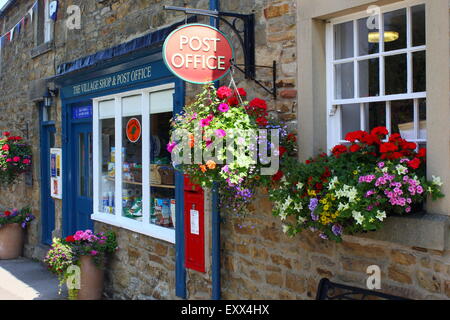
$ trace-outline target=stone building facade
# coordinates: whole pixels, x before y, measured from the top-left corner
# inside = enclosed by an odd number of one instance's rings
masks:
[[[271,205],[263,191],[255,202],[253,213],[248,219],[250,227],[241,228],[238,222],[222,213],[221,236],[221,275],[222,295],[223,299],[314,299],[319,280],[326,277],[338,282],[364,287],[367,277],[367,266],[379,265],[382,272],[382,292],[416,299],[450,299],[450,252],[448,215],[450,211],[447,201],[434,211],[430,206],[429,212],[439,214],[417,218],[392,218],[384,230],[375,234],[345,238],[341,245],[317,239],[307,232],[291,240],[282,233],[281,222],[271,214]],[[53,40],[48,43],[40,44],[38,35],[40,31],[39,24],[30,22],[12,42],[4,44],[1,55],[0,94],[0,129],[26,135],[33,148],[33,185],[27,185],[24,180],[2,192],[8,195],[0,198],[0,207],[5,208],[31,206],[37,218],[28,231],[25,256],[41,258],[47,247],[42,244],[40,157],[39,88],[58,73],[57,66],[111,48],[181,21],[185,18],[183,14],[162,10],[163,5],[185,6],[185,2],[176,0],[113,0],[99,1],[63,0],[59,3],[58,18],[53,27]],[[373,3],[382,5],[399,1],[360,1],[340,0],[328,8],[321,0],[316,2],[297,0],[266,0],[236,1],[220,1],[220,10],[255,14],[256,65],[271,65],[274,60],[278,62],[277,95],[276,101],[250,81],[245,80],[237,73],[238,84],[246,89],[250,95],[268,99],[269,111],[299,131],[301,159],[307,158],[326,148],[325,108],[320,112],[324,100],[322,88],[326,85],[322,55],[324,49],[323,26],[329,18],[358,11]],[[115,299],[175,299],[175,246],[171,243],[96,221],[95,229],[116,231],[120,249],[108,264],[106,296]],[[206,273],[187,270],[186,286],[188,299],[210,299],[212,292],[210,210],[209,206],[206,213],[206,234],[207,246]],[[17,0],[2,12],[0,30],[3,36],[29,9],[35,1]],[[448,0],[434,0],[435,5],[427,3],[427,22],[444,7],[446,16],[440,15],[439,19],[449,31]],[[55,111],[56,146],[61,148],[63,141],[62,101],[57,98]],[[68,29],[67,24],[69,16],[67,9],[75,4],[81,10],[81,29]],[[54,237],[63,235],[63,202],[55,199],[55,220]],[[211,3],[206,0],[191,0],[186,3],[191,8],[208,9]],[[258,76],[267,86],[271,85],[271,72],[258,69]],[[200,87],[187,84],[186,103],[192,98]],[[439,173],[450,186],[450,181],[439,165],[433,164],[433,173]],[[447,46],[442,61],[448,64],[449,42],[442,40]],[[448,113],[449,101],[437,101]],[[432,29],[434,24],[430,21],[426,28]],[[404,236],[398,236],[399,231],[405,229]],[[210,204],[210,194],[205,201]],[[224,27],[223,32],[231,32]]]

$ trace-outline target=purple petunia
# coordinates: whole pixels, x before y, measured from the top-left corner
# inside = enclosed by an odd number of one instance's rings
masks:
[[[343,227],[341,225],[337,224],[335,224],[334,226],[333,224],[332,231],[336,236],[340,236],[341,235],[343,231]]]

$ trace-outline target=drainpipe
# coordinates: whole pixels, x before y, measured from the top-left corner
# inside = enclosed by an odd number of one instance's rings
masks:
[[[212,300],[221,300],[221,281],[220,266],[221,262],[220,251],[220,215],[219,204],[218,189],[217,185],[213,188],[212,203]],[[219,0],[210,0],[209,10],[220,10]],[[218,27],[218,19],[210,18],[210,24],[215,27]],[[218,87],[219,81],[214,84]]]

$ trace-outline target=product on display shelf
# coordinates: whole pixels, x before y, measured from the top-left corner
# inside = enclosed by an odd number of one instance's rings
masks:
[[[174,227],[175,227],[176,219],[176,201],[175,199],[171,199],[170,204],[170,208],[171,218],[173,226]]]

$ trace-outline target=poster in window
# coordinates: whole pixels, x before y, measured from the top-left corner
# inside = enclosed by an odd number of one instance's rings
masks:
[[[50,151],[50,183],[51,197],[57,199],[62,199],[62,149],[58,148],[51,148]]]

